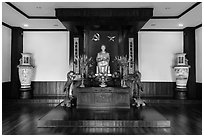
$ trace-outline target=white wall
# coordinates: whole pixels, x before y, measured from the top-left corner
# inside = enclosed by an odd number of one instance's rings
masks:
[[[139,71],[141,72],[142,76],[142,81],[146,81],[171,82],[175,81],[174,72],[172,66],[173,68],[175,57],[175,53],[179,53],[183,52],[183,32],[157,32],[143,31],[138,33],[138,59]]]
[[[197,29],[196,29],[195,33],[196,41],[196,82],[201,83],[202,83],[202,27],[201,27]]]
[[[66,79],[66,75],[69,70],[68,66],[69,62],[68,53],[69,53],[68,49],[69,45],[69,32],[63,31],[59,32],[55,31],[24,31],[23,40],[23,52],[29,52],[33,54],[33,59],[35,67],[35,74],[33,80],[34,81],[65,81]]]
[[[11,29],[6,27],[2,25],[2,82],[8,82],[12,79],[10,79],[11,73],[11,31],[12,33]]]

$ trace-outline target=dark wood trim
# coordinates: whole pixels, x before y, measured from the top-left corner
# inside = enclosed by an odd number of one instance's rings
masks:
[[[154,16],[150,19],[178,19],[178,16]]]
[[[57,19],[57,17],[53,16],[30,16],[27,18],[32,19]]]
[[[69,31],[66,29],[23,29],[23,31]]]
[[[2,25],[8,28],[12,29],[12,26],[9,25],[3,22],[2,21]]]
[[[20,83],[19,77],[18,70],[17,66],[19,65],[19,59],[21,58],[21,54],[23,51],[23,29],[19,27],[14,27],[12,28],[12,32],[11,49],[11,92],[12,90],[11,98],[15,99],[19,97],[19,93]]]
[[[196,98],[198,99],[202,99],[202,83],[200,83],[196,82]]]
[[[165,31],[163,32],[170,31],[183,31],[183,29],[142,29],[138,31]]]
[[[10,2],[4,2],[7,4],[20,13],[26,17],[29,18],[29,16],[25,13],[15,6]]]
[[[197,29],[203,26],[201,25],[203,24],[198,24],[200,25],[195,26],[195,29]]]
[[[2,82],[2,99],[9,99],[11,92],[11,82],[9,81],[7,82]]]
[[[187,85],[188,91],[188,97],[189,99],[193,99],[196,98],[196,63],[195,65],[196,60],[195,43],[195,28],[193,27],[188,27],[184,29],[183,37],[184,43],[184,53],[186,53],[186,57],[188,60],[188,64],[191,66],[189,70],[189,76]]]
[[[188,12],[194,8],[198,5],[202,3],[200,2],[196,2],[196,3],[186,10],[177,17],[179,18],[184,15]]]

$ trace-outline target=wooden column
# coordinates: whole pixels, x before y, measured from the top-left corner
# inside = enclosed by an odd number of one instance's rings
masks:
[[[19,65],[19,61],[21,57],[21,53],[23,52],[23,29],[19,27],[14,27],[12,28],[12,32],[11,49],[11,91],[10,98],[16,99],[19,98],[19,94],[20,82],[18,73],[18,69],[17,66]]]
[[[186,57],[188,60],[188,64],[191,66],[189,72],[189,77],[187,85],[188,91],[188,97],[189,99],[193,99],[196,98],[196,72],[195,65],[196,61],[195,50],[195,28],[193,27],[188,27],[184,29],[184,53],[186,53]]]
[[[138,32],[136,32],[133,34],[134,40],[134,54],[135,52],[134,56],[135,66],[136,67],[135,70],[138,70]]]

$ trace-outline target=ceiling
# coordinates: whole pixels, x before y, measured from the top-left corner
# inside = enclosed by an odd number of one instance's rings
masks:
[[[160,17],[159,19],[155,18],[150,19],[143,27],[142,29],[182,29],[186,27],[194,27],[202,23],[202,4],[200,4],[195,7],[179,18],[175,18],[175,16],[178,16],[195,4],[195,2],[12,2],[12,4],[19,9],[24,13],[30,17],[35,17],[37,16],[41,18],[28,18],[6,3],[2,3],[2,21],[7,24],[11,26],[16,26],[21,27],[25,29],[66,29],[62,23],[57,19],[53,18],[48,18],[50,17],[55,17],[55,8],[153,8],[153,17]],[[178,26],[181,22],[184,26]],[[25,27],[24,24],[28,24],[28,27]],[[40,17],[48,17],[47,19]]]

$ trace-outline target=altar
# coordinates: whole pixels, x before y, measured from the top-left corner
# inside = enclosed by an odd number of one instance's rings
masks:
[[[77,101],[77,108],[89,108],[93,109],[108,108],[130,108],[130,89],[129,87],[125,88],[119,87],[103,87],[105,88],[97,87],[87,87],[83,88],[77,87],[74,92],[76,93]]]
[[[63,102],[69,107],[73,98],[76,99],[76,103],[72,103],[78,108],[88,108],[92,109],[99,108],[130,108],[130,103],[134,106],[138,98],[140,100],[139,92],[141,92],[141,83],[137,81],[141,77],[137,74],[138,68],[137,54],[134,53],[137,52],[137,35],[133,35],[133,28],[126,27],[113,25],[109,24],[105,25],[92,25],[90,26],[80,27],[76,30],[82,30],[78,34],[74,35],[71,39],[70,52],[70,70],[74,73],[74,77],[77,77],[67,81],[69,81],[66,87],[67,93],[67,100]],[[78,81],[80,84],[77,86],[71,81]],[[138,107],[140,106],[138,102]],[[128,83],[128,81],[132,81]]]

